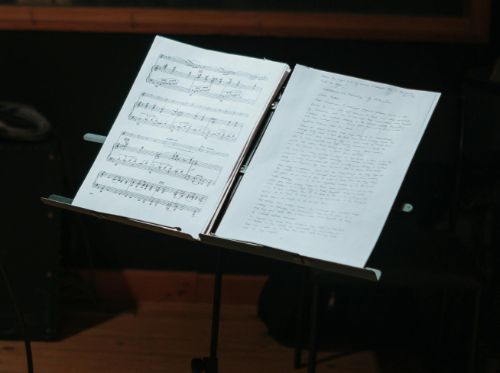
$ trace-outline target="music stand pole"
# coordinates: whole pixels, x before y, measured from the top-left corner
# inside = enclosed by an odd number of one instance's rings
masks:
[[[212,311],[212,319],[210,343],[210,354],[208,357],[200,358],[194,358],[191,363],[192,373],[218,373],[218,360],[217,355],[220,318],[221,297],[222,283],[222,249],[217,246],[216,261],[216,265],[213,300]]]

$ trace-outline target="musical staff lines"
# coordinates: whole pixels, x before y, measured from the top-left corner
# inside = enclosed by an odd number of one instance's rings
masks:
[[[221,170],[221,166],[203,162],[198,161],[191,157],[187,157],[182,155],[177,152],[160,152],[153,150],[149,150],[142,147],[140,148],[128,145],[128,141],[124,143],[114,143],[113,149],[123,150],[127,152],[132,153],[154,157],[154,159],[168,160],[191,165],[219,171]]]
[[[253,91],[261,91],[262,87],[258,86],[255,84],[246,84],[241,82],[241,80],[235,80],[231,77],[229,78],[212,76],[206,73],[203,68],[200,68],[197,73],[193,74],[192,70],[187,72],[177,69],[177,66],[171,66],[167,63],[162,65],[156,64],[152,66],[152,71],[159,71],[166,74],[195,81],[200,82],[208,83],[212,85],[218,85],[237,89]]]
[[[195,95],[223,102],[226,101],[252,105],[256,103],[264,88],[258,83],[269,80],[266,76],[256,75],[241,71],[235,71],[217,66],[202,65],[192,61],[174,56],[160,54],[151,69],[145,81],[157,87],[160,86],[167,89],[185,93],[191,96]]]
[[[191,212],[193,217],[201,211],[201,207],[205,202],[208,199],[206,195],[191,192],[181,189],[173,188],[165,185],[161,182],[157,184],[143,180],[106,172],[101,170],[93,183],[92,187],[100,192],[108,192],[126,198],[130,198],[154,206],[161,206],[166,208],[166,210],[183,211]],[[201,206],[193,206],[190,202],[194,202]],[[164,194],[171,198],[163,198]]]
[[[174,141],[159,139],[161,138],[154,138],[126,131],[122,131],[120,136],[125,136],[130,138],[147,141],[151,143],[157,144],[161,145],[170,149],[177,149],[183,151],[199,153],[206,153],[207,155],[221,157],[225,158],[229,156],[229,153],[219,152],[207,147],[203,146],[195,146],[184,144],[178,143]]]
[[[193,152],[185,151],[173,151],[169,150],[165,151],[152,146],[155,142],[149,140],[155,140],[142,135],[130,136],[124,131],[115,143],[107,157],[107,161],[115,164],[142,170],[152,173],[184,180],[189,182],[194,185],[207,186],[215,185],[223,169],[220,165],[202,161],[195,156]]]
[[[171,104],[175,106],[181,106],[186,107],[200,111],[208,112],[237,117],[242,117],[247,118],[249,115],[246,113],[239,111],[224,109],[217,107],[202,105],[191,102],[181,101],[169,98],[162,97],[151,93],[142,92],[140,96],[139,100],[144,97],[164,103]]]
[[[150,94],[142,93],[133,106],[128,118],[138,124],[143,124],[163,128],[172,132],[181,132],[198,136],[208,139],[214,139],[222,141],[234,142],[238,139],[244,126],[245,114],[233,111],[211,108],[190,103],[184,103],[174,100],[157,96]],[[235,115],[238,118],[243,117],[242,120],[234,119]]]
[[[205,65],[198,64],[188,59],[181,58],[179,57],[160,54],[158,60],[164,60],[173,62],[195,69],[199,69],[217,73],[220,73],[224,75],[231,75],[239,77],[243,77],[247,78],[251,80],[268,80],[267,76],[253,74],[243,71],[235,71],[220,67],[209,66]]]

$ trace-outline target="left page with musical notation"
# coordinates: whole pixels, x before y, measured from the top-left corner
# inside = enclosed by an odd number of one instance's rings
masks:
[[[258,126],[289,71],[289,66],[282,63],[206,50],[157,36],[119,113],[95,161],[73,201],[73,205],[95,211],[147,222],[179,230],[196,238],[208,225],[236,174],[245,152],[257,130]]]

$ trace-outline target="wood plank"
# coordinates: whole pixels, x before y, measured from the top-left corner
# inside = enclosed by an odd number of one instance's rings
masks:
[[[488,38],[490,0],[475,0],[468,14],[462,17],[443,17],[346,14],[327,12],[246,11],[149,8],[99,7],[42,7],[10,6],[6,5],[0,6],[0,29],[19,30],[84,31],[101,32],[125,32],[179,34],[269,36],[290,37],[339,38],[381,40],[414,40],[464,42],[486,42]]]
[[[489,35],[490,30],[491,18],[491,6],[492,8],[491,0],[471,0],[470,3],[469,14],[469,18],[471,25],[470,27],[474,34],[479,35]]]

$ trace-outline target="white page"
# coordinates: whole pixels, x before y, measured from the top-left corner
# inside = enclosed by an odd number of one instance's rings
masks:
[[[204,230],[218,205],[235,167],[274,95],[289,68],[286,64],[206,50],[160,37],[156,37],[124,104],[92,167],[73,201],[73,205],[101,212],[149,222],[169,227],[175,227],[195,237]]]
[[[299,66],[296,66],[282,98],[261,142],[216,232],[219,237],[252,242],[296,253],[308,257],[358,267],[364,266],[379,236],[405,174],[439,97],[438,93],[410,90]]]

